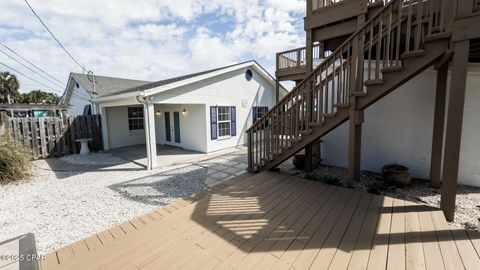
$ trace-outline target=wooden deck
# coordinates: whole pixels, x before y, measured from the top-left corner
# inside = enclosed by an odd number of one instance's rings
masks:
[[[90,237],[49,254],[41,266],[43,270],[66,269],[241,269],[451,269],[480,269],[480,234],[451,228],[446,222],[441,210],[418,205],[411,202],[356,191],[271,172],[265,172],[252,176],[245,174],[211,190],[200,193]]]

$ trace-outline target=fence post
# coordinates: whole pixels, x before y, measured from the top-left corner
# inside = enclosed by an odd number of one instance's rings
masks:
[[[10,122],[7,114],[6,111],[0,111],[0,136],[5,134],[9,134],[7,132],[9,131],[10,127]]]

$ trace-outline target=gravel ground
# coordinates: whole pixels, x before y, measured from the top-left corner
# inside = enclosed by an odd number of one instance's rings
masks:
[[[163,168],[148,172],[141,167],[106,153],[99,153],[86,156],[73,155],[56,159],[35,161],[32,176],[27,181],[0,186],[0,199],[1,203],[0,214],[0,242],[31,231],[35,234],[38,253],[44,254],[145,213],[201,190],[205,188],[209,167],[206,161],[202,163]],[[210,163],[217,166],[223,162],[229,162],[229,157],[237,160],[239,156],[229,155],[212,159]],[[52,167],[60,169],[52,171]]]
[[[422,204],[438,208],[440,207],[440,190],[428,187],[428,183],[424,180],[414,179],[411,186],[406,188],[393,188],[395,187],[384,188],[382,178],[377,174],[366,172],[362,172],[361,181],[354,183],[354,189],[361,190],[366,192],[379,193],[383,195],[411,201]],[[455,220],[449,224],[456,227],[463,228],[470,230],[477,230],[480,216],[480,188],[460,185],[458,187],[455,214]],[[295,169],[292,163],[292,158],[280,166],[281,172],[306,178],[322,181],[333,184],[345,185],[346,175],[346,169],[337,167],[327,166],[322,166],[307,176],[304,171]]]

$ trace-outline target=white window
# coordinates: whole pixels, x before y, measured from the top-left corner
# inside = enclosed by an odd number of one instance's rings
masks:
[[[231,112],[230,107],[226,106],[218,106],[217,109],[217,123],[218,137],[221,138],[230,137],[231,135]]]
[[[256,112],[257,118],[257,120],[262,118],[263,116],[267,114],[268,110],[268,107],[264,106],[258,106],[257,108],[256,106],[257,114]]]
[[[143,107],[139,106],[134,106],[136,107],[128,107],[128,123],[129,131],[135,131],[144,130],[144,118]]]

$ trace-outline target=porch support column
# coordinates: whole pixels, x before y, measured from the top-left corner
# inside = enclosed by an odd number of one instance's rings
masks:
[[[470,40],[456,42],[453,44],[454,52],[452,67],[452,71],[450,87],[448,95],[448,106],[445,139],[443,171],[441,197],[441,207],[448,221],[453,221],[457,189],[460,151],[464,108],[469,50]]]
[[[148,102],[144,104],[145,126],[146,143],[147,155],[147,169],[152,170],[157,164],[157,149],[156,144],[155,123],[155,119],[154,104]]]
[[[439,188],[441,180],[442,158],[443,147],[444,131],[445,114],[447,85],[448,69],[448,63],[444,63],[437,71],[436,92],[435,99],[434,122],[433,130],[432,147],[431,157],[430,176],[430,187]]]

